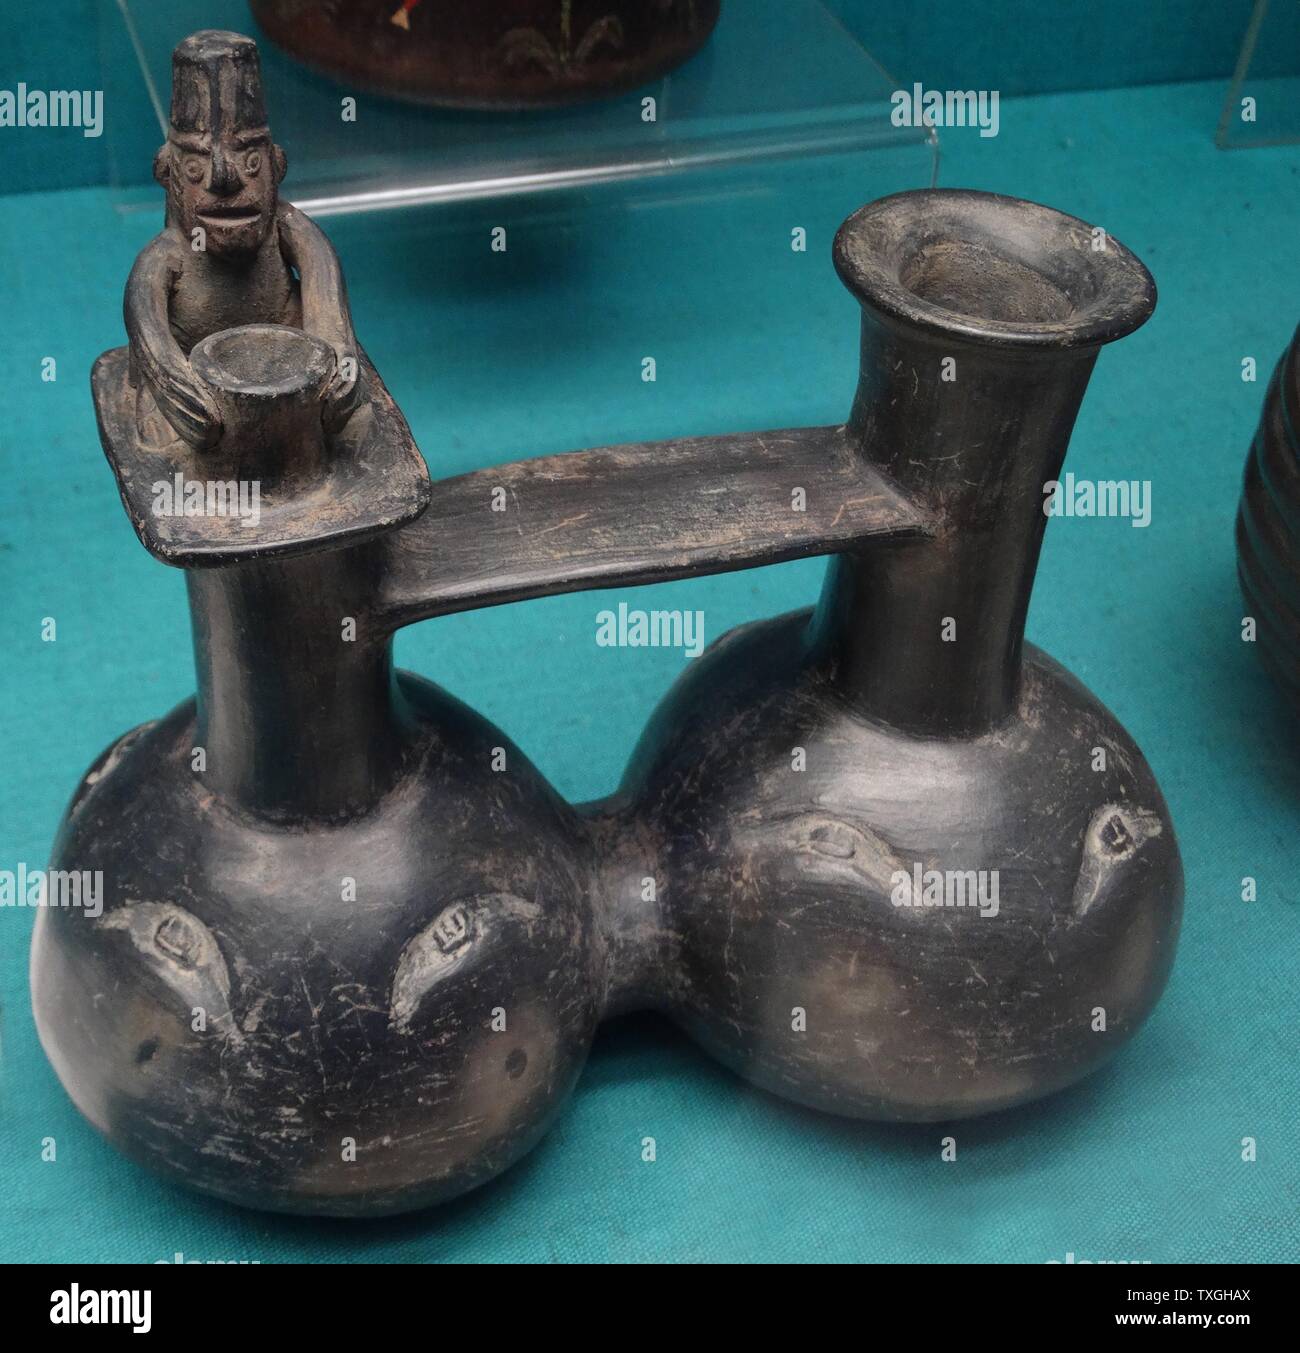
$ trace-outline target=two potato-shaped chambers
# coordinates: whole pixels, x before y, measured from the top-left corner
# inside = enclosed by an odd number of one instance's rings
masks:
[[[733,1069],[772,1092],[833,1112],[864,1118],[947,1119],[1009,1106],[1065,1086],[1106,1059],[1149,1013],[1169,971],[1181,908],[1181,869],[1167,813],[1146,763],[1109,714],[1050,659],[1029,655],[1014,717],[985,737],[949,742],[904,736],[853,714],[803,647],[804,615],[738,630],[695,663],[652,721],[618,797],[587,813],[569,808],[499,732],[434,687],[404,675],[413,769],[370,813],[342,824],[295,829],[264,824],[205,792],[189,770],[193,704],[122,740],[86,776],[59,837],[55,868],[103,870],[105,913],[42,912],[33,949],[34,1004],[43,1044],[75,1103],[121,1150],[202,1190],[252,1206],[305,1213],[372,1216],[441,1202],[497,1174],[533,1146],[571,1091],[603,1014],[640,1005],[663,1009]],[[1108,748],[1103,773],[1079,749]]]

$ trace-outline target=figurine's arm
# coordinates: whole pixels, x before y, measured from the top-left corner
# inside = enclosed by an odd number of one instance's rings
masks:
[[[303,326],[307,332],[328,342],[333,346],[339,363],[326,393],[326,418],[331,427],[341,427],[356,407],[360,397],[358,348],[353,330],[343,275],[336,253],[326,237],[310,218],[289,204],[280,203],[277,214],[282,255],[299,273]]]
[[[143,380],[151,390],[164,417],[185,441],[198,449],[210,448],[221,436],[222,422],[215,403],[196,381],[186,357],[172,333],[169,320],[169,298],[181,271],[181,252],[175,242],[164,233],[156,237],[138,256],[127,282],[124,301],[124,316],[129,340],[132,376],[136,381]]]

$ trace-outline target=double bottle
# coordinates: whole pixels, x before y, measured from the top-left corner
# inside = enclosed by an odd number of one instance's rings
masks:
[[[777,444],[816,450],[828,522],[860,513],[856,538],[792,539],[756,509],[752,540],[677,494],[664,540],[610,563],[605,538],[538,534],[503,563],[446,504],[468,489],[436,484],[424,515],[340,533],[347,474],[321,488],[294,453],[316,439],[318,413],[295,377],[253,379],[266,413],[230,422],[236,460],[275,425],[271,496],[307,522],[320,506],[335,534],[189,570],[198,697],[111,747],[78,788],[56,844],[55,868],[104,871],[104,917],[42,912],[33,947],[33,997],[43,1044],[75,1102],[121,1149],[203,1190],[255,1206],[344,1216],[399,1211],[447,1199],[498,1173],[536,1142],[576,1081],[598,1022],[613,1010],[660,1008],[749,1081],[805,1104],[861,1118],[941,1120],[1013,1106],[1067,1085],[1103,1062],[1136,1030],[1159,996],[1174,956],[1183,880],[1170,817],[1144,758],[1107,709],[1022,635],[1043,529],[1044,484],[1055,478],[1098,350],[1143,323],[1155,303],[1150,277],[1131,253],[1074,219],[1026,202],[972,192],[930,191],[889,197],[854,214],[836,238],[835,266],[863,308],[860,387],[845,426],[778,435]],[[694,662],[651,719],[618,793],[578,809],[561,799],[506,736],[449,695],[392,666],[395,627],[456,606],[759,563],[781,552],[833,554],[819,606],[730,633]],[[744,436],[558,457],[591,503],[618,503],[622,475],[648,473],[654,457],[750,467],[762,492],[789,494],[810,464],[754,466]],[[509,466],[523,514],[554,491],[555,476]],[[357,427],[391,415],[378,392]],[[101,407],[110,457],[125,456]],[[242,345],[226,338],[220,350],[237,368]],[[111,403],[111,361],[96,388]]]

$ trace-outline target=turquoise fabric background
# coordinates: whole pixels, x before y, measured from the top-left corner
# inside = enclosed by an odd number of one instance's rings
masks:
[[[1189,883],[1183,941],[1169,991],[1146,1029],[1112,1066],[1079,1088],[1031,1109],[956,1126],[957,1161],[940,1160],[941,1127],[878,1128],[823,1118],[748,1089],[654,1017],[624,1019],[602,1032],[572,1104],[533,1157],[463,1203],[399,1222],[321,1225],[249,1214],[190,1196],[118,1158],[73,1111],[37,1045],[26,994],[28,911],[0,910],[0,1259],[19,1260],[498,1260],[1294,1260],[1300,1209],[1296,814],[1300,803],[1300,752],[1291,715],[1241,642],[1232,532],[1241,469],[1269,372],[1300,315],[1300,154],[1294,149],[1221,153],[1210,143],[1223,84],[1201,83],[1008,100],[997,139],[954,130],[945,139],[942,182],[1029,196],[1104,225],[1150,264],[1162,294],[1152,323],[1102,356],[1066,464],[1080,476],[1152,480],[1153,522],[1058,520],[1049,529],[1028,632],[1111,705],[1152,760],[1179,829]],[[903,155],[812,160],[736,177],[670,182],[648,197],[635,188],[326,222],[349,278],[357,330],[409,419],[435,477],[521,456],[619,440],[834,421],[845,415],[856,375],[857,315],[828,262],[833,229],[860,201],[926,180],[924,162]],[[3,517],[0,521],[0,867],[42,866],[67,797],[89,761],[122,730],[168,709],[193,689],[183,582],[138,547],[97,444],[86,374],[95,355],[121,341],[120,294],[129,266],[159,218],[115,213],[104,189],[0,197]],[[610,791],[649,712],[684,663],[668,651],[597,649],[594,613],[612,601],[704,609],[710,639],[734,624],[812,601],[824,565],[809,562],[664,587],[562,597],[428,623],[400,637],[398,661],[436,679],[506,728],[567,796],[584,800]],[[510,228],[508,254],[488,253],[490,224]],[[639,380],[644,353],[658,358],[657,384]],[[793,226],[808,229],[808,254],[790,252]],[[658,1161],[640,1161],[642,1137],[657,1138]],[[57,643],[40,641],[44,616],[58,619]],[[1240,901],[1245,876],[1258,879],[1258,901]],[[1240,379],[1246,356],[1258,359],[1259,382]],[[45,356],[57,358],[57,381],[39,378]],[[1257,1139],[1258,1160],[1242,1161],[1242,1138]],[[57,1161],[41,1161],[44,1137],[56,1138]]]

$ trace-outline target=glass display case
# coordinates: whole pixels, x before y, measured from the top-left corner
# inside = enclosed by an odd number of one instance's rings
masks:
[[[1280,0],[1256,0],[1221,113],[1215,142],[1223,149],[1300,143],[1300,5]]]
[[[848,151],[888,151],[908,166],[903,187],[927,186],[933,178],[937,143],[933,130],[894,125],[890,95],[896,84],[820,0],[746,0],[723,5],[717,28],[699,53],[659,80],[620,97],[558,109],[482,112],[422,107],[349,87],[310,70],[268,41],[261,41],[271,124],[294,157],[288,190],[297,204],[317,216],[668,175],[744,162]],[[182,36],[199,28],[228,28],[264,37],[243,0],[182,0],[162,6],[140,0],[100,0],[105,96],[114,111],[107,130],[119,205],[152,203],[147,170],[165,124],[171,50]],[[878,189],[866,182],[863,200]]]

